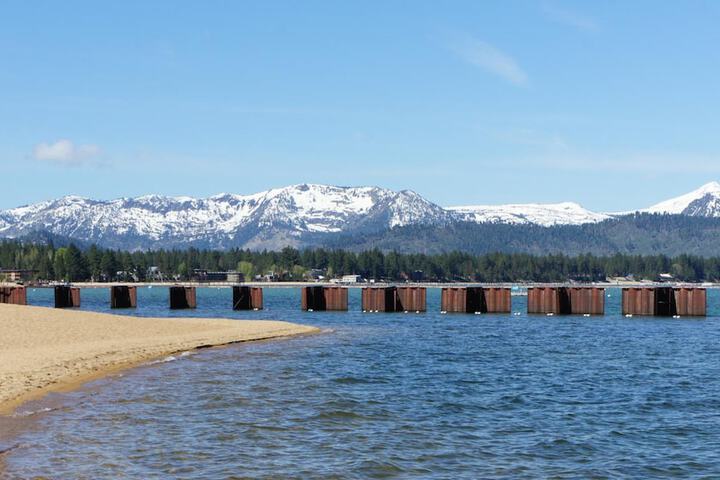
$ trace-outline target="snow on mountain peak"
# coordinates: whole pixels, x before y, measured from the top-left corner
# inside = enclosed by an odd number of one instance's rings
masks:
[[[480,223],[538,224],[544,226],[550,226],[562,224],[576,225],[588,223],[595,223],[611,218],[605,214],[592,212],[573,202],[563,202],[554,204],[521,204],[463,206],[449,207],[448,210],[455,212],[465,220]]]
[[[640,211],[650,213],[684,214],[696,216],[707,216],[716,217],[720,216],[720,183],[716,181],[712,181],[689,193],[662,202]]]

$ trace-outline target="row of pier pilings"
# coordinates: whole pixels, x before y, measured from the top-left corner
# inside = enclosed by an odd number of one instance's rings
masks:
[[[622,287],[622,314],[628,316],[705,316],[707,311],[707,289],[694,287]],[[549,287],[529,287],[527,291],[527,313],[553,315],[603,315],[605,311],[605,289],[600,287],[553,286]],[[444,287],[441,292],[441,313],[511,313],[512,302],[511,289],[504,287]],[[426,312],[426,287],[408,286],[362,287],[362,312]],[[309,286],[301,288],[301,309],[307,311],[348,311],[348,288],[335,286]],[[233,286],[232,306],[234,310],[263,310],[263,289],[259,287]],[[182,286],[170,286],[169,291],[169,309],[193,309],[197,307],[196,287]],[[115,285],[110,287],[110,308],[137,308],[137,286]],[[54,287],[55,308],[80,308],[80,288],[63,285]],[[27,296],[25,286],[0,287],[0,303],[27,305]]]
[[[261,287],[233,286],[233,302],[232,306],[234,310],[258,310],[263,308],[263,293]],[[115,285],[110,287],[110,306],[114,309],[137,308],[137,286]],[[196,287],[172,286],[169,289],[169,309],[193,309],[197,307]],[[77,308],[81,306],[80,287],[67,286],[54,286],[54,308]],[[14,286],[10,287],[0,287],[0,304],[6,304],[27,305],[27,299],[26,288],[21,286]]]

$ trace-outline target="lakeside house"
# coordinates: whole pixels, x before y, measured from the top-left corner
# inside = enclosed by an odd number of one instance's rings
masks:
[[[0,268],[0,279],[4,279],[10,282],[24,282],[32,279],[33,276],[38,273],[38,270],[28,269],[6,269]]]
[[[359,283],[363,282],[363,278],[359,275],[353,275],[343,275],[340,281],[342,283]]]
[[[147,281],[159,281],[161,282],[165,280],[165,276],[158,266],[150,266],[147,271],[146,275]]]
[[[323,269],[321,269],[314,268],[309,270],[306,274],[307,279],[313,281],[321,281],[325,279],[326,277],[326,271]]]
[[[192,279],[199,282],[223,282],[240,283],[244,281],[244,276],[242,273],[235,271],[209,271],[205,269],[194,269],[193,272]]]

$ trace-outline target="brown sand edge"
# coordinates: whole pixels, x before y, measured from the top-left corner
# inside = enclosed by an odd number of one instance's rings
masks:
[[[51,393],[60,393],[78,390],[88,383],[125,371],[145,365],[149,362],[168,356],[188,351],[194,351],[209,348],[218,348],[236,344],[271,340],[319,334],[322,329],[296,324],[292,325],[303,331],[297,331],[292,328],[290,332],[280,331],[275,334],[263,334],[256,337],[220,341],[208,343],[204,340],[195,344],[185,345],[181,348],[175,348],[159,351],[144,355],[140,354],[131,360],[119,362],[109,359],[107,364],[94,365],[93,369],[82,373],[63,377],[54,378],[52,383],[30,391],[24,392],[16,397],[0,402],[0,416],[12,416],[21,405],[32,401],[39,400]]]

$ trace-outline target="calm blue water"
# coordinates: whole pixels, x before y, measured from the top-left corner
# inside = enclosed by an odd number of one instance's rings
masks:
[[[714,290],[709,295],[710,317],[703,319],[622,318],[619,314],[619,291],[609,291],[606,317],[580,317],[439,315],[439,290],[428,292],[428,314],[360,314],[358,290],[350,291],[350,313],[300,313],[298,289],[265,289],[266,311],[241,313],[230,311],[230,290],[206,289],[198,291],[198,310],[171,314],[181,315],[282,319],[316,325],[331,330],[323,335],[206,350],[171,361],[143,367],[52,399],[59,409],[35,416],[33,426],[12,441],[20,445],[4,459],[10,477],[93,478],[481,478],[485,477],[560,478],[720,477],[720,298]],[[166,289],[139,290],[139,310],[122,312],[157,316],[168,315]],[[108,291],[83,292],[83,309],[107,311]],[[29,292],[32,304],[50,304],[50,290]],[[513,297],[514,311],[525,312],[525,297]]]

